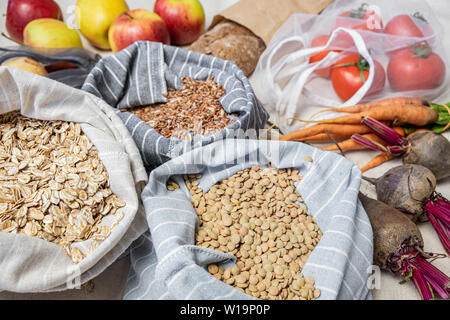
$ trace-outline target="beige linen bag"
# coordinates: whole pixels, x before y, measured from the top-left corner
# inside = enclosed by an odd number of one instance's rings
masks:
[[[16,292],[34,292],[57,291],[73,288],[95,277],[116,260],[129,246],[137,238],[148,228],[143,217],[139,199],[140,191],[147,181],[147,176],[138,149],[127,130],[112,108],[103,101],[90,94],[67,86],[55,81],[13,68],[0,67],[0,114],[20,109],[21,114],[30,118],[45,120],[62,120],[80,123],[83,131],[96,147],[100,157],[109,175],[110,188],[114,194],[127,204],[122,209],[124,216],[106,239],[100,242],[98,246],[78,264],[74,264],[61,247],[45,240],[20,234],[0,232],[0,290]],[[83,252],[88,251],[91,239],[71,245],[77,247]],[[105,216],[101,223],[110,226],[115,220],[114,216]]]

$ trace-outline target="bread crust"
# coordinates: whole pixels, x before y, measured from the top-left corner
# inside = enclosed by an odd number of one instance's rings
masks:
[[[225,60],[231,60],[242,70],[247,77],[251,75],[255,69],[260,56],[266,47],[263,41],[246,28],[238,24],[228,20],[224,20],[203,35],[188,48],[188,49],[206,54],[212,55]]]

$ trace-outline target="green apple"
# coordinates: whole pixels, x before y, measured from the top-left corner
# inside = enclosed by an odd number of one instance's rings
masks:
[[[55,48],[78,47],[83,48],[80,36],[77,31],[59,20],[47,18],[43,18],[41,19],[37,19],[32,21],[27,24],[24,30],[24,44],[32,47],[47,48]]]
[[[78,0],[76,7],[76,21],[81,33],[87,38],[92,45],[100,49],[107,50],[111,49],[108,38],[108,32],[110,27],[113,22],[120,14],[129,10],[127,3],[123,0]]]

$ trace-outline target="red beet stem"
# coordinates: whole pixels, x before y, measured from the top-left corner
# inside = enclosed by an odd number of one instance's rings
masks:
[[[360,135],[361,134],[353,134],[351,137],[351,139],[364,146],[369,148],[373,150],[384,152],[388,152],[388,151],[385,147],[378,143]]]
[[[450,229],[447,227],[441,222],[431,213],[427,211],[427,216],[430,222],[436,231],[437,234],[446,252],[450,255],[450,240],[449,236],[450,232]]]
[[[438,283],[432,278],[425,274],[424,277],[426,280],[430,285],[443,299],[447,299],[449,296],[449,295],[448,291],[440,287]]]
[[[425,204],[424,209],[427,212],[429,212],[435,216],[436,218],[441,220],[448,225],[450,225],[450,214],[450,210],[448,210],[440,205],[439,203],[432,200],[430,200]]]
[[[421,273],[416,271],[412,271],[412,277],[411,277],[423,300],[430,300],[434,299],[433,293],[424,277]]]
[[[446,210],[447,215],[450,215],[450,202],[446,199],[442,197],[438,197],[437,200],[437,204],[441,207]]]
[[[432,287],[441,297],[445,299],[449,297],[450,291],[450,278],[443,273],[438,269],[426,260],[420,255],[418,255],[410,262],[417,268],[416,270],[421,273]]]
[[[445,198],[438,194],[434,194],[431,199],[427,201],[423,208],[426,213],[428,218],[430,222],[434,228],[446,252],[450,255],[450,217],[449,213],[450,211],[447,207],[449,203]]]
[[[399,146],[388,146],[387,148],[390,154],[393,155],[400,155],[404,153],[405,151],[403,147]]]
[[[355,141],[371,149],[387,153],[392,156],[399,156],[404,154],[406,146],[408,145],[408,141],[401,135],[391,128],[376,120],[372,118],[368,117],[362,117],[362,123],[366,125],[373,133],[389,145],[386,147],[377,142],[357,134],[353,135],[351,138]]]
[[[366,125],[370,130],[380,138],[387,142],[389,145],[394,146],[404,147],[408,145],[408,141],[401,135],[393,129],[374,119],[369,117],[362,117],[362,123]],[[405,152],[404,148],[402,148],[402,152]]]
[[[398,156],[404,153],[404,151],[403,147],[399,146],[390,146],[386,147],[377,142],[370,139],[362,136],[359,134],[352,134],[351,139],[364,146],[373,150],[384,152],[390,155],[394,156]]]
[[[434,299],[433,291],[446,300],[450,295],[450,278],[426,260],[418,250],[406,244],[405,246],[389,256],[387,263],[392,272],[408,280],[412,279],[421,296],[425,300]]]

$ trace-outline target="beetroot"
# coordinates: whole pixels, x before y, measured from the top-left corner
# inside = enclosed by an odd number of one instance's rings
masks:
[[[434,299],[434,291],[445,299],[449,297],[450,293],[450,278],[443,273],[426,260],[430,255],[423,252],[423,238],[418,228],[413,222],[400,212],[384,203],[367,197],[360,193],[359,197],[364,207],[372,226],[374,237],[374,263],[382,269],[390,271],[397,275],[402,277],[407,280],[412,280],[424,300]]]
[[[423,209],[423,203],[430,198],[434,191],[436,186],[436,181],[435,177],[431,171],[425,167],[418,165],[409,164],[395,167],[387,171],[384,175],[377,179],[372,179],[364,178],[375,185],[377,194],[377,199],[398,210],[408,215],[413,222],[426,220],[426,215]]]
[[[443,179],[450,176],[450,141],[439,134],[431,132],[417,132],[408,139],[409,145],[403,158],[403,162],[406,164],[416,164],[424,166],[431,170],[434,174],[437,180]]]
[[[419,165],[408,164],[395,167],[387,171],[382,177],[375,179],[363,177],[366,180],[375,185],[378,199],[390,206],[397,209],[402,212],[414,222],[429,220],[435,229],[440,240],[447,253],[450,254],[450,202],[441,195],[435,192],[436,180],[431,170]]]
[[[359,197],[366,211],[372,226],[374,234],[374,263],[382,269],[388,270],[388,258],[406,244],[411,247],[416,247],[423,248],[423,239],[419,230],[415,224],[402,213],[384,203],[367,197],[360,193]]]

